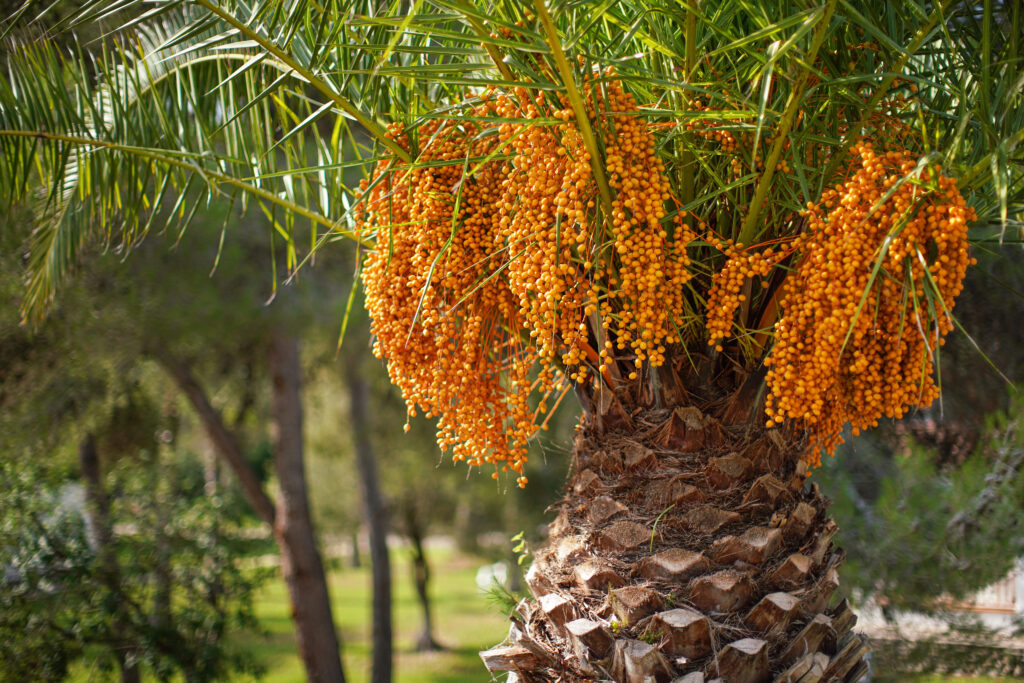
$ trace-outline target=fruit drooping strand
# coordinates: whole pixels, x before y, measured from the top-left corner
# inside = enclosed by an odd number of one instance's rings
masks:
[[[901,418],[909,408],[930,405],[940,392],[933,378],[933,358],[953,325],[951,312],[969,263],[967,225],[975,218],[952,179],[928,168],[917,174],[917,160],[905,152],[876,152],[871,144],[858,144],[849,177],[806,208],[807,238],[797,270],[787,280],[782,302],[782,315],[775,328],[775,345],[766,361],[768,389],[767,413],[769,426],[790,420],[811,433],[810,460],[817,465],[822,448],[830,454],[841,441],[840,433],[847,422],[857,431],[875,426],[882,417]]]
[[[567,101],[556,107],[521,88],[508,93],[487,90],[463,117],[425,122],[416,132],[421,143],[415,163],[381,162],[364,188],[358,221],[361,233],[377,241],[362,270],[377,355],[386,359],[391,379],[402,389],[411,418],[419,411],[438,419],[438,444],[461,461],[513,471],[523,486],[528,441],[543,421],[551,396],[576,385],[600,382],[613,360],[658,366],[665,360],[666,346],[680,342],[675,329],[685,310],[685,285],[690,278],[686,246],[694,237],[684,223],[655,150],[653,133],[636,112],[636,102],[614,81],[585,89],[593,120],[600,118],[609,180],[615,192],[611,217],[601,216],[589,155]],[[407,149],[411,146],[408,133],[395,125],[390,135]]]
[[[748,301],[750,294],[744,292],[747,282],[757,278],[767,278],[776,264],[788,255],[787,251],[769,247],[760,251],[742,249],[743,245],[736,245],[729,241],[722,246],[722,250],[727,258],[722,268],[713,275],[711,288],[708,293],[706,323],[709,339],[708,344],[718,351],[723,351],[722,341],[731,335],[735,314],[744,302]]]

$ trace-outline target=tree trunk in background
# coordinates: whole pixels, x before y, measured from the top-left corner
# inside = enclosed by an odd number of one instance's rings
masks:
[[[351,533],[351,542],[350,565],[353,568],[361,568],[362,564],[359,546],[359,531],[357,529]]]
[[[586,420],[576,439],[570,483],[546,547],[539,551],[526,579],[535,599],[518,606],[508,643],[481,654],[489,669],[512,671],[509,681],[613,681],[621,683],[722,680],[728,683],[858,681],[866,670],[864,642],[850,630],[856,619],[845,600],[830,610],[829,601],[838,586],[837,568],[844,554],[830,544],[837,527],[826,513],[827,501],[813,484],[806,488],[805,444],[754,424],[727,425],[712,416],[713,406],[671,406],[623,412],[613,427],[609,418]]]
[[[282,436],[286,437],[287,452],[275,447],[275,464],[282,491],[282,502],[276,507],[245,458],[241,445],[212,404],[189,367],[164,349],[159,349],[156,358],[187,397],[200,419],[217,456],[226,462],[239,482],[246,499],[260,518],[271,526],[279,549],[288,587],[299,650],[309,681],[344,681],[338,638],[331,618],[327,587],[309,516],[303,460],[301,400],[297,341],[282,339],[274,342],[268,358],[273,379],[274,411],[279,446]],[[277,518],[283,514],[297,515],[287,526],[288,533],[283,533]],[[301,530],[303,513],[307,524],[305,533]]]
[[[273,502],[263,489],[258,478],[246,459],[240,443],[225,423],[219,411],[215,409],[189,366],[164,349],[160,349],[154,357],[173,379],[181,391],[185,394],[203,425],[204,429],[218,456],[227,462],[238,482],[247,501],[259,518],[270,525],[274,525],[275,515],[275,507]]]
[[[332,683],[344,680],[338,639],[332,615],[325,573],[317,545],[310,512],[304,466],[303,417],[301,398],[301,375],[298,340],[281,330],[275,330],[272,335],[269,353],[269,365],[272,383],[272,408],[274,428],[274,459],[280,490],[274,532],[282,549],[282,568],[291,598],[299,650],[310,681]]]
[[[375,459],[369,434],[367,408],[369,393],[366,381],[362,374],[360,364],[364,362],[360,354],[346,354],[345,374],[350,396],[350,411],[356,460],[363,491],[364,509],[368,526],[373,587],[372,607],[373,615],[373,658],[371,683],[390,683],[392,676],[393,656],[391,598],[391,574],[387,543],[388,526],[386,509],[379,486]]]
[[[414,506],[406,506],[404,510],[404,522],[406,534],[411,546],[413,580],[423,614],[423,629],[416,642],[417,651],[435,651],[443,649],[433,637],[432,613],[429,592],[430,570],[423,543],[424,539],[424,530]]]
[[[87,514],[96,542],[102,580],[108,591],[107,599],[113,603],[107,606],[112,616],[112,627],[117,659],[121,670],[122,683],[138,683],[140,679],[138,667],[133,658],[135,647],[128,636],[120,595],[122,591],[120,569],[116,553],[115,541],[110,512],[110,502],[105,490],[94,436],[90,433],[82,441],[79,451],[79,462],[85,485]]]
[[[464,494],[459,496],[454,515],[453,526],[456,543],[459,550],[466,554],[479,555],[482,551],[479,541],[480,534],[482,530],[478,528],[478,516],[474,514],[471,496]]]

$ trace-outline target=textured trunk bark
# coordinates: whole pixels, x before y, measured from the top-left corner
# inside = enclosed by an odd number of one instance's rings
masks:
[[[274,429],[274,459],[280,490],[274,527],[275,536],[282,549],[282,568],[291,599],[298,647],[310,681],[332,683],[344,680],[338,639],[332,616],[325,573],[317,546],[310,513],[304,465],[303,420],[301,400],[301,383],[298,340],[281,330],[274,330],[268,355],[272,384],[272,406]]]
[[[121,576],[110,512],[110,502],[105,489],[94,436],[89,433],[80,445],[79,462],[85,484],[87,512],[96,542],[102,580],[109,592],[108,598],[111,602],[113,638],[116,642],[116,656],[119,663],[122,683],[138,683],[140,679],[138,666],[134,659],[135,646],[128,635],[120,598],[121,588]]]
[[[370,555],[373,589],[372,603],[373,631],[372,683],[390,683],[392,676],[393,656],[391,598],[391,574],[387,543],[387,512],[378,482],[376,464],[369,435],[367,409],[369,398],[367,383],[361,372],[362,359],[356,354],[348,354],[345,369],[350,398],[350,410],[357,466],[362,486],[365,516],[369,530]]]
[[[845,601],[829,609],[843,553],[830,544],[837,527],[826,513],[827,502],[815,485],[807,486],[802,443],[787,443],[776,433],[751,425],[727,426],[693,406],[636,410],[627,418],[587,421],[576,440],[571,481],[546,547],[538,553],[526,579],[535,599],[520,603],[507,643],[481,654],[489,669],[514,672],[509,680],[532,681],[698,682],[715,679],[730,683],[858,681],[866,670],[864,642],[850,630],[856,618]]]
[[[429,594],[430,570],[423,543],[424,539],[423,528],[417,517],[417,512],[411,507],[407,507],[404,514],[406,531],[411,547],[412,568],[414,584],[423,615],[423,627],[420,635],[417,639],[416,649],[421,652],[430,651],[435,651],[443,649],[433,637],[432,609]]]

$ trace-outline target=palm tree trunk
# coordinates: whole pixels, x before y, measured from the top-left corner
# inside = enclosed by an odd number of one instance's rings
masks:
[[[694,406],[643,409],[615,419],[606,414],[584,424],[576,439],[571,479],[545,548],[539,552],[526,580],[535,599],[519,604],[507,643],[481,654],[489,669],[514,672],[510,681],[614,681],[618,683],[721,680],[730,683],[760,683],[768,681],[858,681],[866,670],[864,641],[850,631],[856,619],[845,600],[830,608],[843,553],[830,544],[837,528],[826,512],[827,501],[815,485],[807,486],[802,444],[753,425],[726,425]]]
[[[96,542],[99,565],[102,580],[108,591],[107,599],[112,616],[112,635],[115,642],[115,655],[119,663],[122,683],[138,683],[140,679],[138,666],[134,659],[135,646],[130,639],[123,606],[120,565],[117,558],[114,533],[110,510],[110,501],[105,489],[94,435],[90,433],[83,439],[79,449],[79,463],[85,486],[88,519]]]
[[[367,407],[370,393],[360,365],[364,360],[356,354],[348,354],[345,369],[350,399],[350,411],[357,467],[362,485],[365,518],[369,529],[370,556],[373,590],[372,600],[373,646],[371,683],[390,683],[392,678],[393,658],[391,599],[391,573],[387,542],[388,525],[386,508],[378,480],[376,464],[369,435]]]
[[[274,461],[280,489],[273,532],[283,550],[282,567],[291,600],[299,650],[310,681],[333,683],[344,680],[338,640],[332,615],[325,573],[317,545],[310,512],[304,465],[303,420],[301,400],[301,383],[298,340],[279,329],[272,334],[269,355],[269,365],[272,383],[272,407],[274,427]]]

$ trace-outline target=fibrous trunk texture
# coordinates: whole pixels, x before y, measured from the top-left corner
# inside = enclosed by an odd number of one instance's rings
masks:
[[[866,646],[851,629],[857,619],[845,601],[830,605],[838,585],[837,568],[844,555],[830,543],[837,526],[826,514],[827,501],[815,485],[807,486],[802,444],[785,442],[778,433],[751,426],[726,426],[692,406],[636,411],[624,425],[603,432],[583,424],[575,445],[572,476],[546,546],[539,551],[526,579],[534,599],[519,604],[506,643],[481,654],[489,669],[511,671],[510,681],[614,681],[618,683],[705,682],[731,683],[857,681],[864,675]]]

